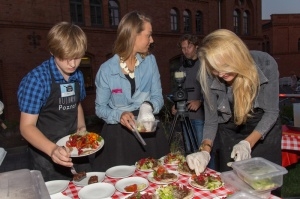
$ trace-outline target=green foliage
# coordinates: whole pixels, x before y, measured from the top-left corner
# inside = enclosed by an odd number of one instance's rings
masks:
[[[283,198],[291,197],[299,197],[300,195],[300,191],[299,187],[300,183],[300,174],[299,176],[300,170],[300,162],[297,163],[288,167],[287,166],[288,172],[283,178],[282,195]]]

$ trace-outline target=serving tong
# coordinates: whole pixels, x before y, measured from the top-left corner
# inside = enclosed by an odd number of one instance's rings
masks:
[[[132,131],[135,136],[140,143],[145,146],[146,144],[146,143],[140,134],[137,128],[136,124],[136,120],[134,120],[134,124],[131,123],[131,125],[133,129]]]

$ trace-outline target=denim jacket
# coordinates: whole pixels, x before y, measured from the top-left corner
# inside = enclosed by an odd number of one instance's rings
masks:
[[[275,123],[279,115],[279,77],[278,66],[276,62],[273,57],[268,54],[264,52],[256,51],[250,51],[251,54],[256,64],[259,76],[260,83],[260,87],[254,103],[254,108],[261,108],[264,112],[263,116],[256,126],[255,130],[262,134],[262,140],[273,126]],[[218,127],[218,123],[226,123],[232,116],[230,107],[228,97],[226,93],[226,85],[217,78],[213,78],[209,80],[211,91],[209,94],[210,104],[204,99],[205,115],[204,135],[203,139],[208,139],[213,141],[216,135]],[[212,105],[213,109],[210,109],[210,105]]]
[[[135,79],[134,77],[136,88],[134,93],[131,97],[131,85],[130,83],[123,73],[120,66],[120,58],[118,55],[114,55],[111,59],[102,64],[97,73],[95,83],[97,88],[96,93],[96,99],[95,103],[96,109],[96,115],[104,120],[107,124],[114,124],[119,123],[121,115],[124,111],[129,111],[131,112],[139,109],[141,105],[144,101],[148,101],[152,103],[154,109],[153,113],[155,114],[159,112],[164,103],[162,94],[162,90],[160,76],[155,57],[151,55],[146,56],[144,59],[137,53],[137,58],[140,63],[135,69]]]

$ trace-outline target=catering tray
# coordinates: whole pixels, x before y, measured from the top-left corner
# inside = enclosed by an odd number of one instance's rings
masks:
[[[10,198],[17,199],[50,199],[50,196],[45,185],[44,179],[43,178],[41,172],[36,170],[20,169],[21,170],[17,170],[1,173],[0,174],[0,198],[3,199],[12,199]]]

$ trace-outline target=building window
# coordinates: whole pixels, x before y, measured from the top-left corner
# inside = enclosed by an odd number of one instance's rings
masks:
[[[249,17],[247,13],[245,12],[244,11],[243,18],[243,34],[245,35],[249,35]]]
[[[236,9],[233,13],[233,28],[235,33],[238,34],[239,34],[240,25],[239,22],[240,15],[238,11]]]
[[[178,31],[178,13],[175,9],[171,9],[170,12],[171,28],[172,31]]]
[[[184,28],[184,32],[191,32],[191,19],[190,12],[186,10],[183,12],[183,18]]]
[[[102,16],[102,3],[101,1],[103,0],[90,0],[90,7],[91,23],[93,25],[103,25]]]
[[[92,71],[91,58],[87,56],[83,57],[79,66],[79,70],[83,73],[85,86],[86,91],[93,90],[94,86],[93,81],[93,75]]]
[[[115,0],[109,0],[109,5],[110,25],[113,26],[118,26],[119,22],[119,6],[117,1]]]
[[[70,0],[70,7],[71,21],[74,23],[79,24],[83,24],[83,18],[84,20],[83,13],[83,7],[82,0]]]
[[[198,11],[196,13],[196,33],[201,34],[203,34],[203,16],[202,12]]]

